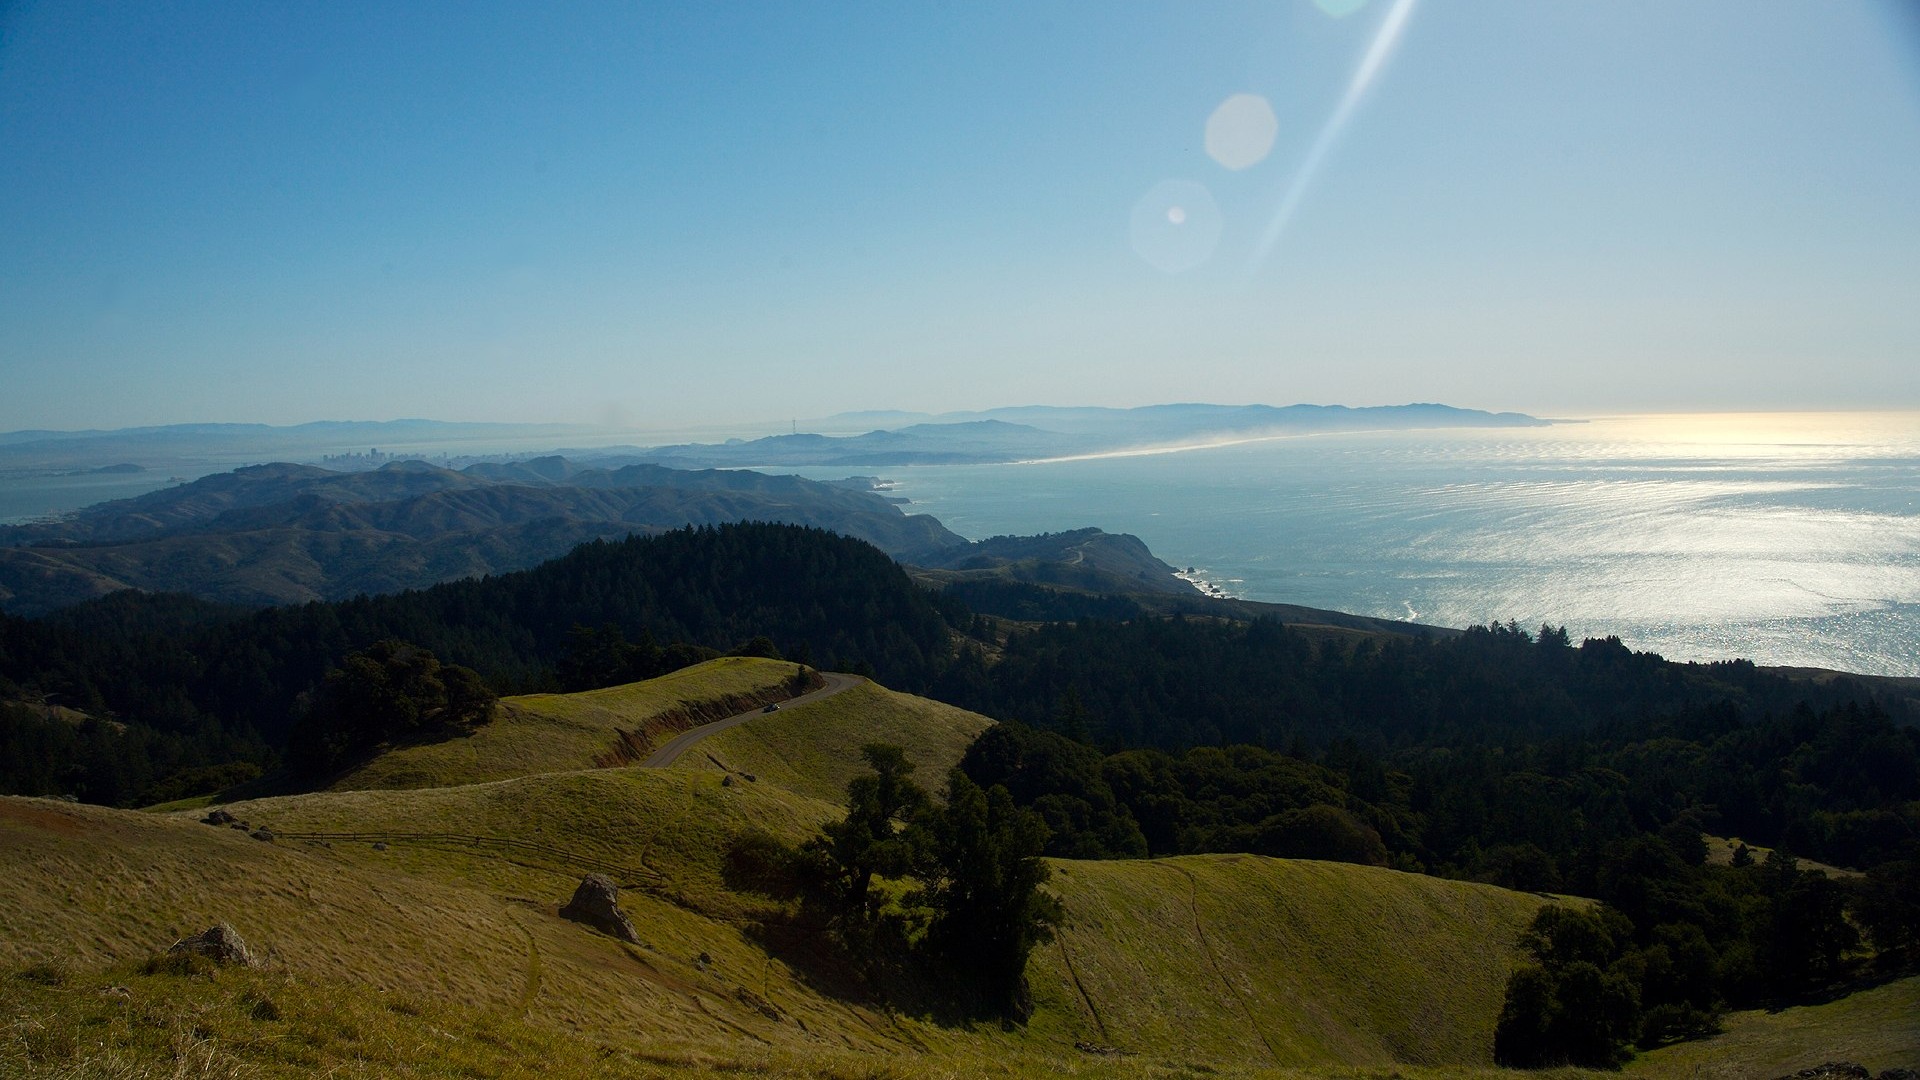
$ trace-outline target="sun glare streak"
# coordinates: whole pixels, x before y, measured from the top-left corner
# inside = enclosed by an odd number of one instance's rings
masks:
[[[1040,465],[1166,455],[1263,443],[1321,438],[1334,435],[1372,435],[1385,434],[1404,429],[1354,429],[1350,430],[1231,435],[1217,439],[1190,443],[1166,444],[1052,457],[1016,460],[1010,465]]]
[[[1397,0],[1382,22],[1338,106],[1323,126],[1281,200],[1280,204],[1249,259],[1248,273],[1256,272],[1266,261],[1297,209],[1313,179],[1367,91],[1385,66],[1410,17],[1417,0]]]

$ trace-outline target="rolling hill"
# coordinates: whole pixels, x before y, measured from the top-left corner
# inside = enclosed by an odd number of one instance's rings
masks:
[[[0,607],[17,614],[36,614],[124,589],[188,593],[210,600],[249,606],[335,600],[523,569],[562,555],[584,542],[723,522],[766,521],[817,527],[866,540],[899,559],[931,558],[968,543],[926,515],[909,515],[880,495],[848,487],[739,471],[682,471],[647,464],[600,470],[551,457],[503,465],[477,465],[458,472],[411,460],[357,473],[286,464],[254,466],[85,510],[55,522],[0,528]]]
[[[539,694],[503,698],[492,722],[466,736],[392,748],[330,784],[334,790],[455,786],[546,773],[594,768],[633,743],[789,697],[788,682],[797,665],[752,657],[723,657],[646,681],[573,694]]]
[[[499,737],[427,761],[412,747],[338,790],[236,803],[226,808],[276,841],[199,823],[195,812],[143,813],[14,798],[0,800],[0,963],[71,969],[74,986],[125,985],[166,1022],[203,984],[129,967],[181,936],[224,919],[271,959],[265,973],[219,973],[221,994],[237,981],[304,1018],[317,995],[361,1037],[312,1039],[313,1061],[338,1063],[360,1055],[416,1067],[378,1007],[383,1000],[446,1018],[463,1047],[481,1030],[504,1042],[579,1039],[608,1047],[605,1060],[675,1070],[725,1064],[830,1075],[847,1053],[886,1054],[866,1064],[903,1075],[1105,1073],[1148,1062],[1212,1072],[1248,1066],[1484,1066],[1515,937],[1543,901],[1531,895],[1363,867],[1235,856],[1058,865],[1054,885],[1070,915],[1063,934],[1030,964],[1038,1011],[1023,1029],[949,1027],[866,1000],[810,961],[803,926],[769,938],[761,920],[779,917],[771,901],[727,887],[725,852],[748,829],[798,841],[838,812],[832,792],[854,769],[858,744],[876,738],[904,741],[929,780],[943,773],[985,719],[873,686],[754,719],[668,769],[578,767],[611,730],[639,728],[668,703],[724,697],[785,666],[762,662],[708,665],[671,683],[511,702]],[[615,868],[644,945],[630,946],[555,917],[585,868]],[[220,1060],[286,1067],[267,1038],[297,1020],[252,1021],[244,1014],[208,1027],[200,1050]],[[519,769],[540,771],[453,786],[373,789],[359,784],[460,780]],[[53,989],[27,991],[17,981],[0,1003],[46,1011]],[[535,730],[559,733],[552,755],[528,757]],[[581,1076],[605,1065],[572,1049]],[[131,1034],[114,1052],[145,1055]],[[97,990],[65,1006],[85,1012]],[[77,1041],[64,1061],[87,1057]]]
[[[686,470],[641,463],[605,468],[553,456],[522,461],[481,463],[456,471],[409,460],[351,473],[285,463],[246,467],[130,499],[97,505],[55,521],[0,527],[0,610],[31,617],[126,589],[184,593],[214,602],[254,606],[339,600],[524,569],[561,556],[583,543],[696,525],[761,521],[812,526],[867,541],[901,562],[928,568],[930,585],[983,577],[1094,592],[1151,594],[1161,602],[1197,609],[1209,602],[1134,537],[1087,529],[1030,537],[995,537],[973,543],[853,479],[829,483],[741,470]]]

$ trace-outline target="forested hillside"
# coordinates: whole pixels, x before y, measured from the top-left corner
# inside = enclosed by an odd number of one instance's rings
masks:
[[[1089,739],[1103,745],[1171,749],[1236,742],[1273,747],[1347,739],[1381,747],[1534,738],[1715,701],[1764,711],[1865,699],[1871,690],[1845,678],[1818,684],[1760,670],[1750,663],[1682,664],[1630,650],[1615,638],[1572,644],[1564,632],[1549,627],[1537,635],[1500,625],[1447,636],[1314,637],[1273,620],[1174,618],[1051,623],[1012,635],[991,664],[979,650],[964,651],[941,683],[946,696],[970,709],[1044,726],[1076,695]],[[1886,701],[1900,720],[1916,715],[1904,697]]]
[[[1614,1064],[1628,1044],[1652,1046],[1713,1031],[1721,1009],[1792,1000],[1912,969],[1920,926],[1920,735],[1905,697],[1879,698],[1849,679],[1814,684],[1760,671],[1747,664],[1676,665],[1605,639],[1573,646],[1560,631],[1494,626],[1443,639],[1319,643],[1277,624],[1141,619],[1046,626],[1012,637],[993,666],[972,654],[948,672],[947,691],[994,716],[1025,719],[985,731],[962,765],[978,785],[1002,785],[1049,825],[1048,853],[1078,859],[1234,851],[1380,865],[1605,901],[1601,913],[1554,915],[1527,940],[1534,962],[1510,990],[1500,1054],[1510,1064]],[[1704,834],[1740,837],[1731,865],[1712,865]],[[1844,881],[1798,867],[1794,854],[1865,871]]]
[[[102,504],[55,521],[0,528],[0,607],[15,614],[37,614],[124,589],[186,593],[221,602],[262,605],[348,598],[533,567],[589,540],[651,534],[688,525],[765,521],[820,527],[866,540],[899,559],[929,557],[967,542],[926,515],[908,514],[881,496],[849,487],[745,471],[686,471],[645,464],[602,469],[552,457],[503,464],[487,462],[456,471],[404,460],[369,471],[344,472],[284,463],[247,467],[134,498]]]
[[[109,805],[137,801],[173,774],[240,759],[266,765],[284,744],[303,701],[347,654],[391,638],[429,650],[439,661],[473,668],[501,693],[559,688],[566,673],[573,689],[656,673],[596,668],[600,660],[678,643],[678,662],[689,663],[763,637],[778,651],[812,664],[874,673],[891,686],[926,687],[945,661],[949,631],[932,595],[913,586],[900,568],[871,545],[815,529],[778,525],[728,525],[587,545],[533,570],[392,595],[247,612],[177,597],[123,593],[37,621],[0,616],[0,701],[52,702],[97,718],[82,724],[47,719],[18,704],[0,714],[0,761],[7,792],[72,795]]]

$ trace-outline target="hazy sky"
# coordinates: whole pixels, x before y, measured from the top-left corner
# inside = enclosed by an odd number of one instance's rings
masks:
[[[946,409],[1025,403],[1130,405],[1166,401],[1380,404],[1422,400],[1551,414],[1658,409],[1920,406],[1920,23],[1908,1],[1320,0],[745,4],[0,2],[0,429],[366,417],[725,424],[871,408]]]

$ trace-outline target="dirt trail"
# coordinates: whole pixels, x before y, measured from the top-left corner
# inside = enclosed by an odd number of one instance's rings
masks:
[[[640,763],[641,767],[656,768],[671,766],[691,747],[707,736],[740,724],[763,714],[765,709],[754,709],[730,717],[695,727],[681,733],[661,747]],[[780,703],[779,709],[783,710],[820,700],[866,682],[860,676],[822,672],[825,685],[821,688]]]

